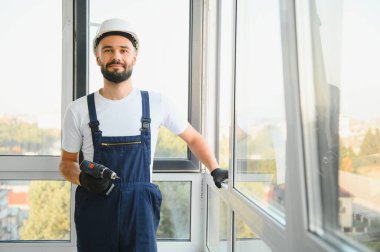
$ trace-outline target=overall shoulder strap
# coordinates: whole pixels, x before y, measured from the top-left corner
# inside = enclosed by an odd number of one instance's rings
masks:
[[[149,93],[146,91],[141,91],[142,103],[142,116],[141,120],[142,126],[140,130],[142,134],[149,134],[150,132],[150,125],[151,121],[150,114]]]
[[[95,102],[95,98],[94,93],[90,93],[92,94],[87,95],[87,100],[88,112],[90,116],[90,122],[87,124],[90,126],[92,135],[94,138],[94,134],[96,135],[100,133],[101,132],[99,129],[99,123],[98,119],[96,115]]]
[[[87,101],[89,114],[90,120],[89,125],[91,129],[92,133],[98,132],[99,130],[99,122],[97,119],[96,110],[95,106],[94,93],[92,93],[87,96]]]
[[[140,130],[142,135],[146,140],[148,151],[147,150],[148,167],[150,166],[151,160],[151,144],[150,125],[151,121],[150,114],[149,93],[147,91],[141,91],[142,103],[142,112],[141,123],[142,125]],[[150,169],[149,172],[150,174]]]

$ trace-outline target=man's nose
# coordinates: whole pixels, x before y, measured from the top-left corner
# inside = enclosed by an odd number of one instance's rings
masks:
[[[111,60],[115,60],[119,62],[121,59],[121,53],[117,51],[114,51],[112,55],[112,56]]]

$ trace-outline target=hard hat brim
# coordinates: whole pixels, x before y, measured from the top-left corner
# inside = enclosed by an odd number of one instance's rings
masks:
[[[132,44],[135,48],[137,51],[138,49],[138,41],[133,35],[133,34],[121,31],[111,31],[100,34],[98,37],[95,38],[94,45],[94,50],[95,52],[96,48],[99,44],[102,39],[108,36],[116,35],[125,37],[126,38],[130,40]]]

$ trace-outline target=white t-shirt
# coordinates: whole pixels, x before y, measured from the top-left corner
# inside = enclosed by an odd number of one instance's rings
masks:
[[[102,136],[125,136],[140,135],[142,111],[142,104],[140,90],[135,88],[128,96],[120,100],[110,100],[100,95],[98,90],[94,95],[97,118],[100,124],[99,128],[102,132]],[[93,161],[94,151],[91,132],[89,125],[89,115],[86,95],[70,103],[66,110],[64,118],[62,133],[62,149],[68,152],[76,153],[82,150],[83,154],[85,160]],[[150,112],[151,122],[151,170],[152,172],[153,160],[157,141],[159,126],[164,126],[177,135],[183,133],[189,124],[185,115],[181,115],[176,111],[175,107],[169,100],[158,93],[149,91]]]

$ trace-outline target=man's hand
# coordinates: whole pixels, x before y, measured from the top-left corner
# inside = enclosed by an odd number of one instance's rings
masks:
[[[215,168],[211,173],[211,177],[212,175],[215,185],[219,188],[221,188],[221,183],[227,179],[228,179],[228,170],[223,169],[219,168]]]
[[[79,176],[80,185],[85,188],[91,192],[98,193],[105,195],[112,185],[112,181],[110,179],[106,178],[95,178],[92,176],[84,172],[81,172]]]

